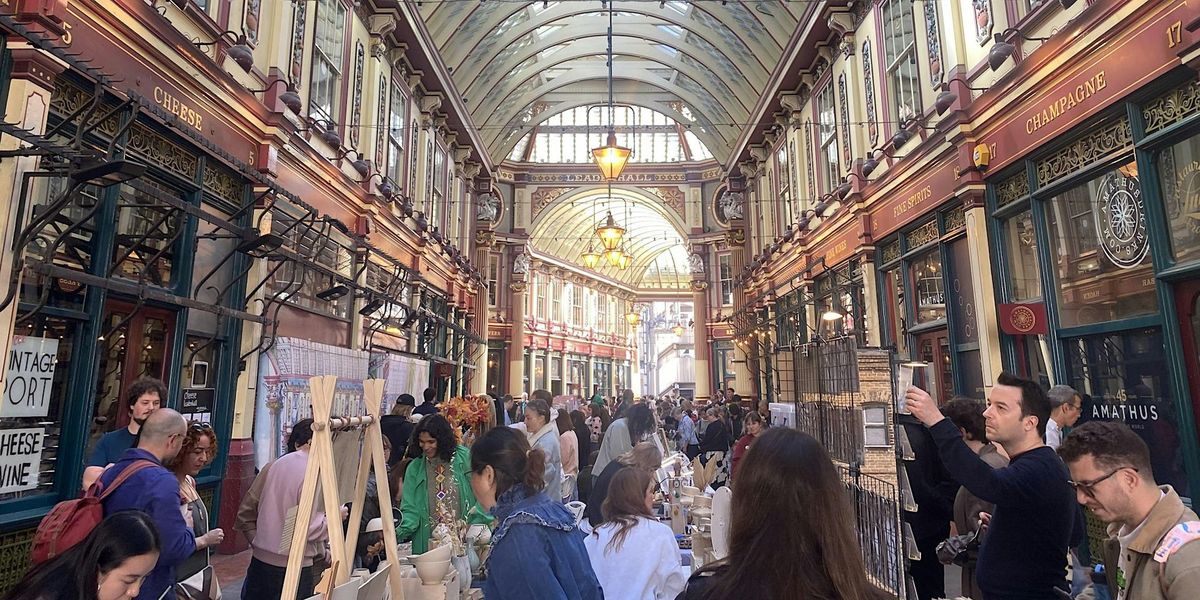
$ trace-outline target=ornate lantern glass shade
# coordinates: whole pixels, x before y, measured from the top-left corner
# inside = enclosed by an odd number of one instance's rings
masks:
[[[623,270],[627,268],[632,265],[633,261],[633,256],[630,254],[622,250],[621,253],[621,258],[617,266]]]
[[[608,212],[604,223],[595,230],[595,231],[605,250],[610,251],[614,250],[618,248],[625,232],[625,229],[617,225],[610,212]]]
[[[631,312],[625,314],[625,317],[630,326],[636,327],[640,321],[640,315],[636,312],[631,311]]]
[[[600,253],[596,252],[589,243],[588,249],[581,256],[582,263],[586,268],[595,269],[599,266],[603,257]]]
[[[624,259],[624,254],[622,250],[618,248],[605,251],[605,257],[609,265],[615,267],[619,267]]]
[[[603,177],[609,181],[616,181],[624,168],[632,153],[631,149],[617,145],[616,132],[610,128],[605,146],[592,149],[592,155]]]
[[[680,324],[676,324],[672,329],[673,333],[678,337],[683,336],[685,330],[684,326]]]

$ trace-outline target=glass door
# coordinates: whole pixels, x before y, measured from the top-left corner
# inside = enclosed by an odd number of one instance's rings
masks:
[[[101,434],[129,425],[130,414],[123,393],[133,381],[141,377],[153,377],[165,380],[171,359],[170,352],[175,324],[175,314],[169,311],[143,307],[136,310],[132,304],[111,300],[106,306],[101,328],[103,337],[98,342],[99,366],[91,437],[98,438]]]
[[[1179,284],[1176,289],[1176,303],[1181,331],[1183,354],[1188,374],[1191,401],[1193,402],[1193,414],[1200,417],[1200,280]]]
[[[927,363],[928,367],[925,371],[932,380],[927,382],[921,380],[923,376],[918,373],[914,374],[914,384],[923,387],[941,406],[949,401],[953,394],[954,386],[954,379],[951,364],[950,346],[947,329],[939,329],[918,335],[916,339],[917,360]]]

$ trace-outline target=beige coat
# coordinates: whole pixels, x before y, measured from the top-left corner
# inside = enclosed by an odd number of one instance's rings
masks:
[[[1163,563],[1156,561],[1154,556],[1170,533],[1179,524],[1191,522],[1190,528],[1194,531],[1200,527],[1196,514],[1185,507],[1177,493],[1169,486],[1160,486],[1165,494],[1152,510],[1138,535],[1129,546],[1130,557],[1128,571],[1123,574],[1126,591],[1125,600],[1194,600],[1200,596],[1200,540],[1186,543],[1174,551]],[[1108,527],[1109,538],[1104,543],[1103,555],[1110,596],[1114,600],[1118,599],[1118,558],[1121,551],[1117,536],[1120,526],[1113,524]],[[1090,583],[1080,596],[1079,600],[1091,600],[1095,597]]]

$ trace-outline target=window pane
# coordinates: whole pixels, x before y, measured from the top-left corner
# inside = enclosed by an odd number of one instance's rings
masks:
[[[1195,136],[1162,151],[1157,159],[1160,180],[1171,236],[1172,255],[1178,263],[1200,259],[1200,136]]]
[[[949,249],[952,262],[952,271],[950,275],[951,297],[954,308],[955,325],[954,330],[955,344],[977,343],[979,338],[970,255],[967,239],[963,237],[950,244]]]
[[[916,290],[917,311],[916,319],[919,324],[946,318],[945,294],[940,253],[936,250],[914,260],[911,266],[912,277]]]
[[[1037,250],[1037,241],[1032,220],[1032,213],[1028,210],[1003,221],[1001,228],[1005,249],[1005,254],[1008,260],[1007,274],[1013,302],[1038,298],[1042,296],[1039,278],[1040,274]]]
[[[1047,202],[1045,209],[1056,282],[1054,288],[1059,300],[1059,318],[1062,327],[1071,327],[1157,313],[1157,298],[1147,235],[1145,209],[1136,175],[1125,167],[1104,174],[1086,183],[1061,194]]]

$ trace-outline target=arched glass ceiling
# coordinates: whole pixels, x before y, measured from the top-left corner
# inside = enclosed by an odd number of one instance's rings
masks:
[[[669,272],[687,273],[686,250],[681,258],[670,253],[685,250],[683,225],[679,216],[658,201],[633,189],[614,188],[611,199],[606,189],[594,188],[572,195],[562,197],[542,210],[535,218],[531,229],[530,244],[537,254],[554,257],[566,263],[582,266],[581,256],[590,245],[597,251],[601,250],[594,232],[609,210],[618,224],[625,228],[624,247],[634,258],[632,265],[623,270],[603,262],[597,273],[635,288],[654,289],[677,289]]]
[[[592,161],[591,149],[605,144],[610,111],[607,106],[598,104],[574,108],[553,114],[544,120],[520,140],[508,156],[509,160],[540,163],[586,163]],[[613,107],[612,120],[619,144],[634,150],[630,162],[654,163],[712,159],[712,154],[705,145],[691,130],[692,124],[681,124],[673,118],[650,108],[623,106]]]
[[[706,130],[693,132],[701,144],[723,161],[744,126],[808,3],[764,2],[657,2],[630,0],[613,2],[614,95],[617,102],[652,108],[680,122],[699,122]],[[549,108],[557,113],[607,97],[606,38],[608,23],[606,4],[598,0],[562,2],[419,2],[419,10],[491,154],[496,161],[510,155],[539,113]],[[705,117],[689,120],[678,114],[677,105],[689,106]]]

